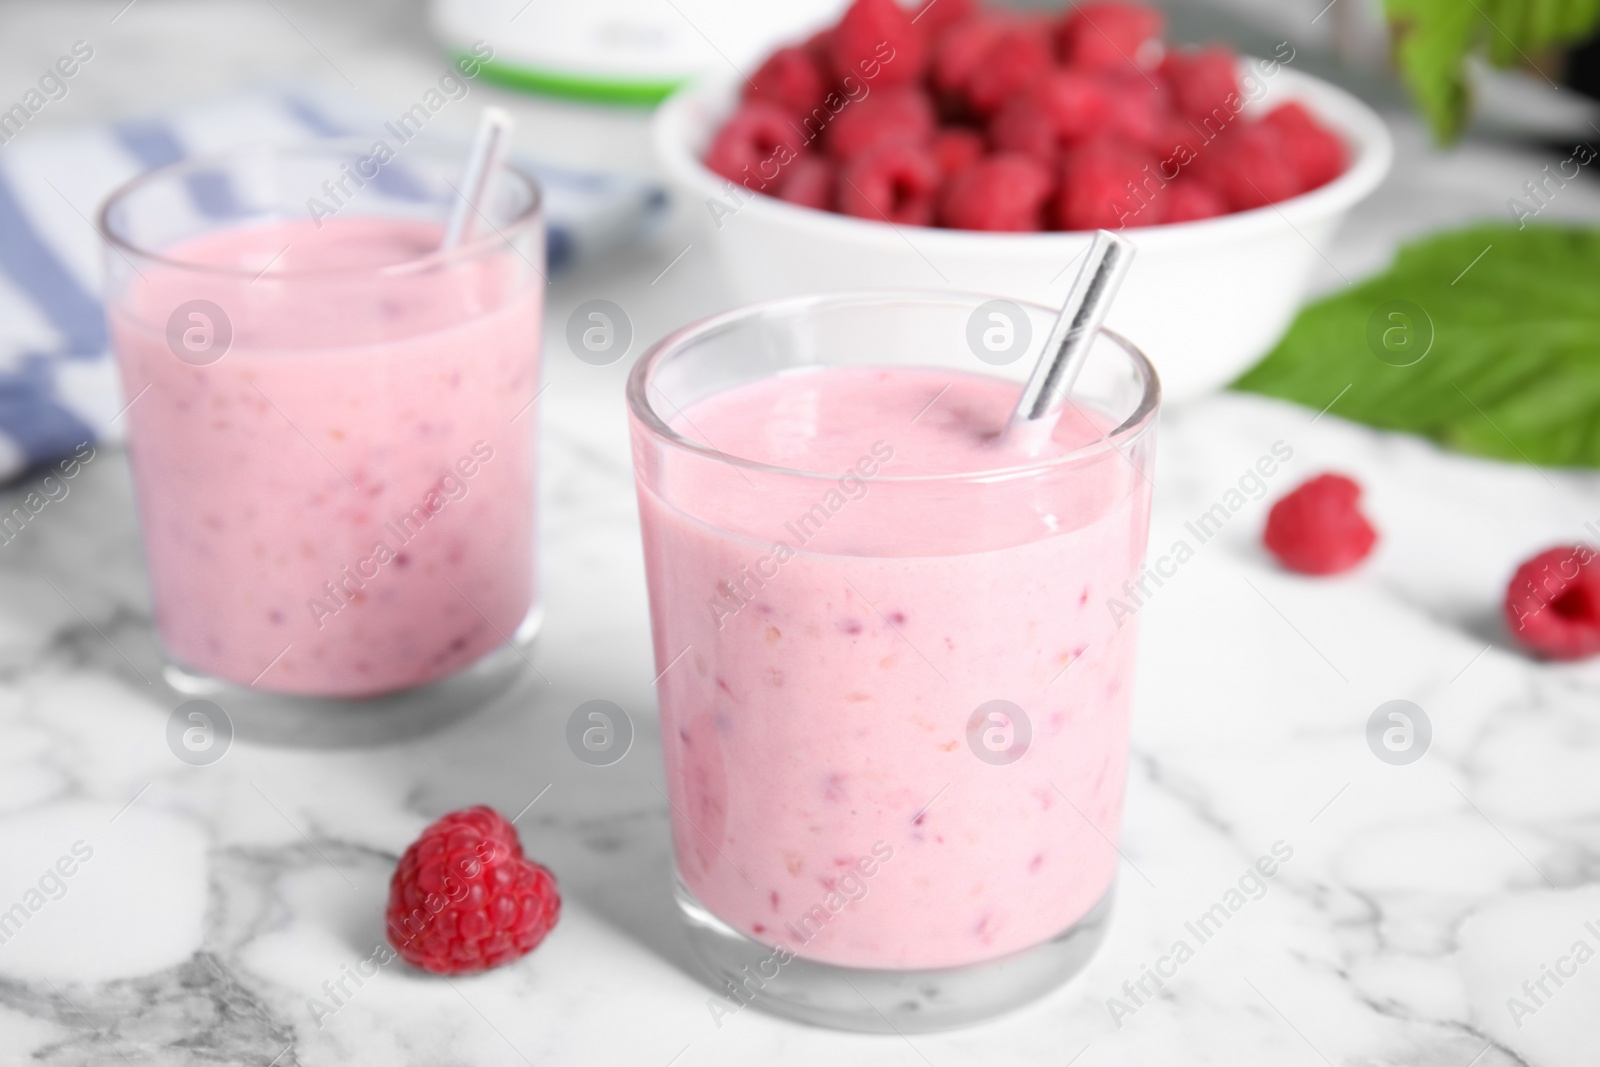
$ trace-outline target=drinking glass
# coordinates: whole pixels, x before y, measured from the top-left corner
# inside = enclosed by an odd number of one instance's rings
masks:
[[[1027,335],[1040,347],[1055,315],[1049,308],[951,293],[855,294],[796,298],[729,311],[663,339],[634,367],[628,389],[680,907],[692,944],[718,988],[718,1017],[752,1004],[815,1023],[868,1031],[935,1030],[987,1017],[1041,995],[1081,968],[1106,930],[1117,865],[1137,621],[1112,605],[1141,571],[1147,537],[1159,381],[1135,346],[1108,331],[1097,338],[1067,414],[1100,427],[1083,446],[1035,460],[997,454],[995,469],[957,474],[897,474],[896,441],[907,425],[879,425],[863,433],[857,461],[839,469],[806,469],[718,451],[719,425],[696,405],[710,396],[776,375],[798,381],[819,367],[866,366],[991,374],[1021,385],[1036,353],[995,360],[981,342],[1000,306],[1009,339]],[[801,437],[817,414],[796,403],[782,432]]]
[[[522,667],[541,618],[535,551],[537,426],[545,239],[538,184],[514,165],[499,171],[466,239],[447,251],[439,248],[464,160],[459,149],[416,141],[396,147],[330,141],[290,147],[259,146],[178,163],[136,178],[112,194],[100,217],[107,250],[107,314],[125,393],[128,446],[157,631],[166,654],[160,677],[179,695],[209,697],[231,713],[247,707],[381,710],[476,705],[507,689]]]

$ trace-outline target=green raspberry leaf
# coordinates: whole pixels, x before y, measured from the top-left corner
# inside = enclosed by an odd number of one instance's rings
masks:
[[[1469,56],[1480,54],[1501,68],[1532,64],[1532,54],[1554,45],[1577,42],[1590,36],[1600,24],[1600,0],[1384,0],[1396,65],[1417,106],[1441,145],[1454,141],[1462,132],[1471,104],[1466,65]]]
[[[1293,401],[1379,428],[1423,435],[1453,450],[1502,460],[1554,466],[1600,468],[1600,301],[1595,298],[1594,279],[1600,276],[1600,230],[1536,225],[1483,225],[1423,239],[1403,247],[1389,271],[1303,309],[1279,345],[1233,387]]]

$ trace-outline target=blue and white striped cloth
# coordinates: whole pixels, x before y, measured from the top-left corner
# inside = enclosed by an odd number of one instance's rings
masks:
[[[115,441],[121,432],[123,399],[110,353],[99,293],[102,249],[93,219],[107,193],[137,173],[190,156],[248,143],[360,134],[379,128],[372,116],[342,97],[322,93],[262,91],[176,111],[155,119],[128,121],[62,134],[42,134],[26,129],[0,148],[0,483],[66,454],[85,441]],[[529,161],[544,187],[550,267],[553,271],[637,237],[660,215],[665,201],[660,189],[628,176],[577,172]],[[200,203],[229,190],[194,187],[192,193]]]

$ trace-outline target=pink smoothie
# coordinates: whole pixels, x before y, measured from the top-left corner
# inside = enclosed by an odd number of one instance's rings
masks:
[[[229,230],[192,240],[165,253],[185,266],[148,262],[108,310],[129,407],[129,446],[158,628],[170,653],[183,665],[233,682],[292,693],[361,697],[416,686],[458,672],[509,638],[535,608],[534,532],[535,422],[542,287],[521,277],[520,261],[508,253],[419,271],[410,265],[440,243],[440,226],[420,222],[336,218]],[[220,307],[232,329],[231,347],[216,362],[198,366],[175,355],[166,334],[173,311],[198,298]],[[235,273],[197,272],[195,264],[234,269]]]
[[[832,367],[783,374],[715,394],[685,408],[675,429],[726,454],[826,476],[805,480],[676,453],[640,484],[663,730],[679,875],[711,912],[755,939],[818,961],[865,968],[940,968],[990,960],[1046,941],[1072,925],[1109,892],[1116,868],[1136,625],[1114,623],[1105,604],[1142,563],[1148,521],[1149,485],[1127,459],[1108,449],[1055,465],[1047,474],[933,478],[1025,465],[994,441],[1018,396],[1015,383],[930,368]],[[1032,741],[1014,762],[987,762],[974,753],[968,727],[976,708],[997,699],[1022,708]],[[1050,456],[1096,441],[1108,420],[1088,411],[1062,420]],[[983,719],[978,737],[999,728],[992,749],[1010,750],[1019,724]]]

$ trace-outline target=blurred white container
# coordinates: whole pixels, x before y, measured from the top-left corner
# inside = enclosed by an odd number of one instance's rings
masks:
[[[781,41],[804,36],[812,28],[829,22],[844,6],[844,0],[787,0],[782,5],[734,0],[433,0],[432,20],[435,33],[449,51],[468,54],[476,42],[486,42],[495,53],[482,69],[492,79],[531,92],[620,104],[654,104],[689,78],[726,68],[731,63],[748,70]]]
[[[1157,367],[1169,402],[1201,396],[1227,384],[1272,347],[1297,311],[1311,274],[1343,218],[1382,181],[1392,162],[1392,139],[1379,116],[1355,97],[1320,79],[1284,67],[1264,80],[1265,92],[1244,110],[1247,116],[1296,99],[1345,140],[1350,156],[1346,173],[1321,188],[1268,207],[1196,222],[1124,230],[1139,250],[1135,262],[1107,324],[1140,345]],[[801,207],[762,195],[749,196],[733,214],[712,204],[733,204],[728,183],[699,162],[715,131],[737,104],[739,82],[720,78],[694,85],[670,97],[658,110],[651,130],[657,159],[680,208],[703,220],[702,242],[721,262],[727,282],[744,301],[813,292],[874,288],[972,290],[1059,306],[1075,276],[1073,261],[1090,243],[1087,232],[1006,234],[899,226]]]

